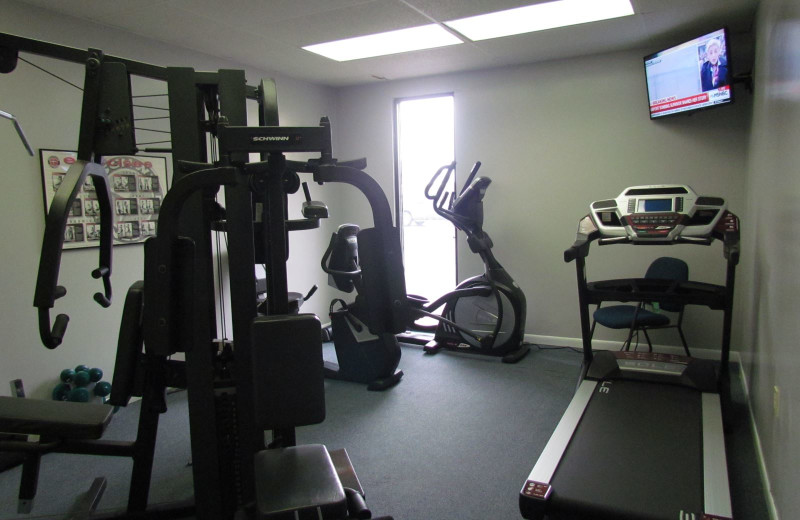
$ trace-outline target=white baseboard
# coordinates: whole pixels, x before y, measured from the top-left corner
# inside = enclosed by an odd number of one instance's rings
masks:
[[[525,342],[550,346],[562,346],[582,350],[583,346],[582,340],[578,338],[561,337],[525,334]],[[690,350],[693,357],[708,359],[719,359],[719,349],[691,347]],[[595,339],[591,342],[593,350],[619,350],[622,345],[622,341],[599,340]],[[680,355],[686,355],[682,346],[654,344],[653,349],[657,352]],[[646,341],[639,342],[639,350],[646,350],[647,346]]]

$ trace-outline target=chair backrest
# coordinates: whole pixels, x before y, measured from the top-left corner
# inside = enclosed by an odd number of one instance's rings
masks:
[[[680,281],[688,281],[689,269],[688,265],[685,261],[671,257],[660,257],[653,261],[645,274],[645,278],[656,279],[664,279]],[[664,310],[672,312],[680,312],[684,305],[672,303],[663,303],[659,305]]]

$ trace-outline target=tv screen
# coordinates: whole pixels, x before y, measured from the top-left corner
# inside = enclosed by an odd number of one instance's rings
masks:
[[[733,99],[731,87],[732,75],[728,60],[728,32],[723,28],[645,57],[644,62],[651,119],[731,103]]]

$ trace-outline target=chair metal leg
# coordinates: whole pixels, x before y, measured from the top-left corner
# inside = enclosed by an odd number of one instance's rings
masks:
[[[641,330],[643,331],[647,341],[649,349],[649,353],[653,351],[653,347],[646,328],[643,328],[639,330]]]
[[[629,329],[629,333],[621,348],[621,350],[630,350],[630,347],[634,330],[636,330],[634,326]]]
[[[632,318],[628,336],[625,342],[624,342],[621,350],[630,350],[630,347],[634,331],[638,329],[637,322],[639,311],[643,308],[644,304],[643,302],[640,302],[635,309],[633,318]],[[649,337],[648,340],[649,343]]]
[[[691,355],[684,335],[681,327],[679,326],[678,325],[677,329],[679,333],[684,349],[686,353],[687,357],[691,357]]]

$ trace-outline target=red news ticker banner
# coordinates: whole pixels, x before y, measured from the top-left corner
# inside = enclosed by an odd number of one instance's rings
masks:
[[[726,95],[731,86],[723,86],[717,91],[705,92],[701,94],[694,95],[680,99],[673,100],[650,106],[651,114],[659,113],[664,111],[704,104],[709,102],[709,96],[711,93],[715,94],[725,91]],[[722,97],[717,95],[713,97]]]

